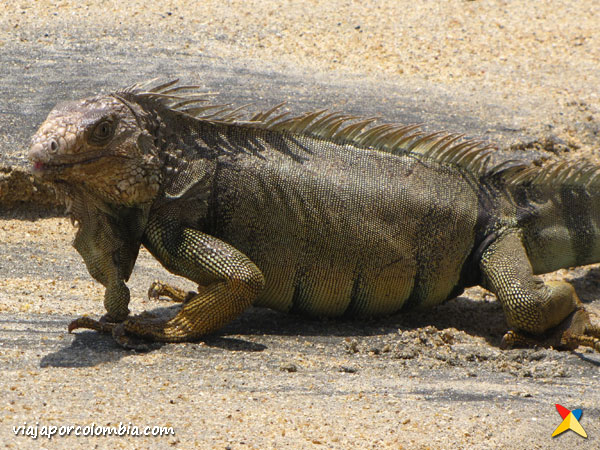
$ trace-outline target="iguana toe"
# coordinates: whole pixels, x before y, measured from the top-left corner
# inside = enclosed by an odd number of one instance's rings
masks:
[[[189,292],[156,280],[151,284],[151,285],[148,291],[148,298],[152,300],[162,300],[167,299],[176,302],[182,303],[192,296],[197,294],[194,292]]]
[[[117,322],[112,321],[104,315],[100,320],[93,319],[88,316],[83,316],[76,319],[71,322],[68,326],[68,332],[71,333],[77,329],[89,329],[97,331],[101,333],[112,333],[113,328],[117,325]]]
[[[501,349],[510,349],[518,347],[531,347],[538,346],[542,343],[540,340],[515,330],[509,330],[503,337],[500,346]]]

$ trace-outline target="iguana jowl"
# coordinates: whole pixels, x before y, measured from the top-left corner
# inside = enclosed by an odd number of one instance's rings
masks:
[[[411,307],[435,305],[459,294],[464,287],[479,284],[497,294],[513,332],[504,336],[507,344],[537,342],[570,348],[585,344],[600,350],[600,329],[593,325],[570,284],[563,282],[541,282],[534,274],[600,261],[600,172],[591,166],[558,164],[542,169],[513,162],[492,166],[487,163],[490,147],[449,134],[422,135],[414,126],[380,125],[337,113],[319,111],[288,119],[276,108],[241,121],[234,112],[223,110],[210,114],[212,106],[202,106],[203,97],[189,92],[195,87],[170,82],[158,86],[138,85],[109,94],[56,106],[33,139],[29,155],[35,175],[53,184],[64,198],[78,227],[74,245],[82,256],[91,275],[105,286],[105,316],[99,321],[85,317],[75,320],[68,329],[89,328],[112,333],[120,344],[131,345],[131,336],[170,342],[192,340],[218,329],[253,304],[318,316],[371,316],[389,314]],[[198,292],[188,294],[157,282],[150,290],[153,295],[166,295],[183,303],[172,319],[128,315],[129,291],[126,285],[141,245],[145,246],[168,270],[198,283]]]

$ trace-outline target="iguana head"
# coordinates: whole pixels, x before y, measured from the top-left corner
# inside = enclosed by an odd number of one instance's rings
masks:
[[[153,139],[145,128],[138,106],[129,104],[115,94],[58,104],[51,112],[32,139],[29,158],[33,165],[32,171],[35,176],[59,186],[67,187],[66,192],[77,191],[92,195],[110,204],[132,206],[151,201],[159,190],[159,172],[157,155],[152,143]]]

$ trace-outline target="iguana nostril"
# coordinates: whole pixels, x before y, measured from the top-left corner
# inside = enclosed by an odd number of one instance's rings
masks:
[[[59,149],[59,145],[57,141],[53,139],[52,139],[49,144],[50,148],[51,151],[55,152]]]

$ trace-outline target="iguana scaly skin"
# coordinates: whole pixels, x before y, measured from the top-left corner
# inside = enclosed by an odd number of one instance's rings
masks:
[[[120,344],[133,347],[135,337],[168,342],[191,340],[219,329],[253,304],[316,316],[378,316],[410,308],[436,305],[461,293],[464,287],[480,284],[497,295],[512,331],[505,336],[505,345],[536,342],[566,348],[587,345],[600,350],[600,330],[591,323],[572,286],[565,282],[541,282],[534,274],[600,261],[600,172],[593,166],[558,163],[542,169],[513,161],[493,166],[487,163],[491,147],[450,134],[423,134],[415,126],[379,125],[342,114],[319,111],[287,119],[276,107],[242,121],[234,111],[202,105],[203,97],[189,92],[196,88],[168,82],[159,86],[138,85],[110,94],[56,106],[34,137],[29,155],[35,175],[51,183],[63,197],[78,228],[74,246],[82,256],[91,275],[105,286],[105,316],[99,321],[86,317],[75,320],[68,329],[89,328],[112,333]],[[145,246],[168,270],[198,283],[198,292],[188,293],[157,283],[150,290],[151,296],[168,296],[183,303],[174,317],[129,316],[129,291],[126,285],[141,245]]]

